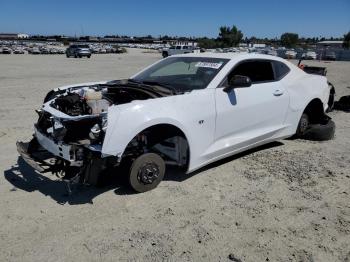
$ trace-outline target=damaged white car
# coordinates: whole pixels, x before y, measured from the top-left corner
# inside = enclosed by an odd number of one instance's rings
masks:
[[[301,136],[312,124],[317,124],[328,119],[325,115],[330,89],[324,76],[308,74],[286,60],[271,56],[254,54],[213,54],[203,53],[173,56],[157,62],[129,79],[76,85],[58,88],[48,93],[41,109],[37,111],[39,118],[34,127],[34,139],[27,143],[17,141],[17,148],[24,160],[40,172],[50,171],[69,181],[77,181],[89,184],[96,184],[100,178],[117,166],[124,164],[128,166],[128,179],[132,188],[141,193],[155,188],[163,179],[167,165],[175,165],[183,167],[190,173],[212,162],[269,142],[297,135]]]

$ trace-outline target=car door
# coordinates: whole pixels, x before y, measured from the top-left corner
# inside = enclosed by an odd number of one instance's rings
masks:
[[[182,47],[180,46],[176,46],[175,49],[175,54],[182,54]]]
[[[245,60],[234,67],[223,83],[215,90],[216,108],[217,112],[215,138],[214,146],[212,150],[224,154],[250,146],[273,137],[278,132],[284,128],[284,122],[289,102],[289,98],[285,89],[275,76],[272,61],[266,60]],[[249,87],[241,88],[235,88],[228,92],[224,92],[224,87],[228,85],[228,79],[236,75],[249,76],[253,84]]]
[[[185,54],[190,53],[189,48],[188,46],[184,46],[182,47],[183,51],[181,51]]]

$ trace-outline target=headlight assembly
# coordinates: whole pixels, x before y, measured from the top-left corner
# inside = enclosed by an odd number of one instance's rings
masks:
[[[97,140],[101,138],[101,135],[105,133],[107,128],[107,116],[103,116],[100,124],[96,124],[90,129],[89,138],[93,140]]]

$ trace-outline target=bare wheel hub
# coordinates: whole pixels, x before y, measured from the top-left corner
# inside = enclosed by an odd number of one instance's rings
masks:
[[[300,129],[302,133],[305,132],[308,126],[308,120],[303,118],[304,119],[301,119],[300,125]]]
[[[139,181],[145,184],[152,184],[159,176],[159,168],[155,163],[151,162],[152,163],[147,163],[143,166],[140,169],[137,177]]]

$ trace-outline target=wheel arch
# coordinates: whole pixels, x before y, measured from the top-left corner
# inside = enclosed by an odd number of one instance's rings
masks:
[[[167,139],[175,137],[182,137],[186,142],[188,150],[187,157],[186,162],[187,160],[187,165],[188,165],[191,158],[191,150],[190,141],[188,137],[183,129],[177,125],[173,124],[175,123],[170,123],[160,122],[160,123],[148,125],[148,127],[144,127],[142,130],[138,131],[136,135],[129,141],[125,149],[127,149],[130,144],[136,137],[144,135],[146,136],[148,141],[147,141],[150,147],[151,147]],[[124,150],[123,155],[125,151],[126,150]]]
[[[106,155],[112,155],[116,156],[121,159],[124,155],[128,147],[133,140],[138,136],[148,131],[152,132],[156,132],[162,130],[166,130],[166,132],[170,132],[173,134],[178,134],[182,136],[186,140],[188,147],[188,164],[190,163],[191,157],[191,150],[192,140],[187,131],[181,123],[171,119],[153,119],[145,123],[135,128],[134,128],[132,132],[129,131],[127,136],[123,136],[123,140],[122,138],[117,139],[117,141],[114,140],[112,144],[111,141],[106,141],[106,145],[103,145],[104,149],[103,150]],[[118,134],[113,132],[113,137],[118,137]]]
[[[320,98],[313,98],[305,107],[303,113],[307,114],[311,123],[316,123],[325,115],[323,102],[322,102]]]

